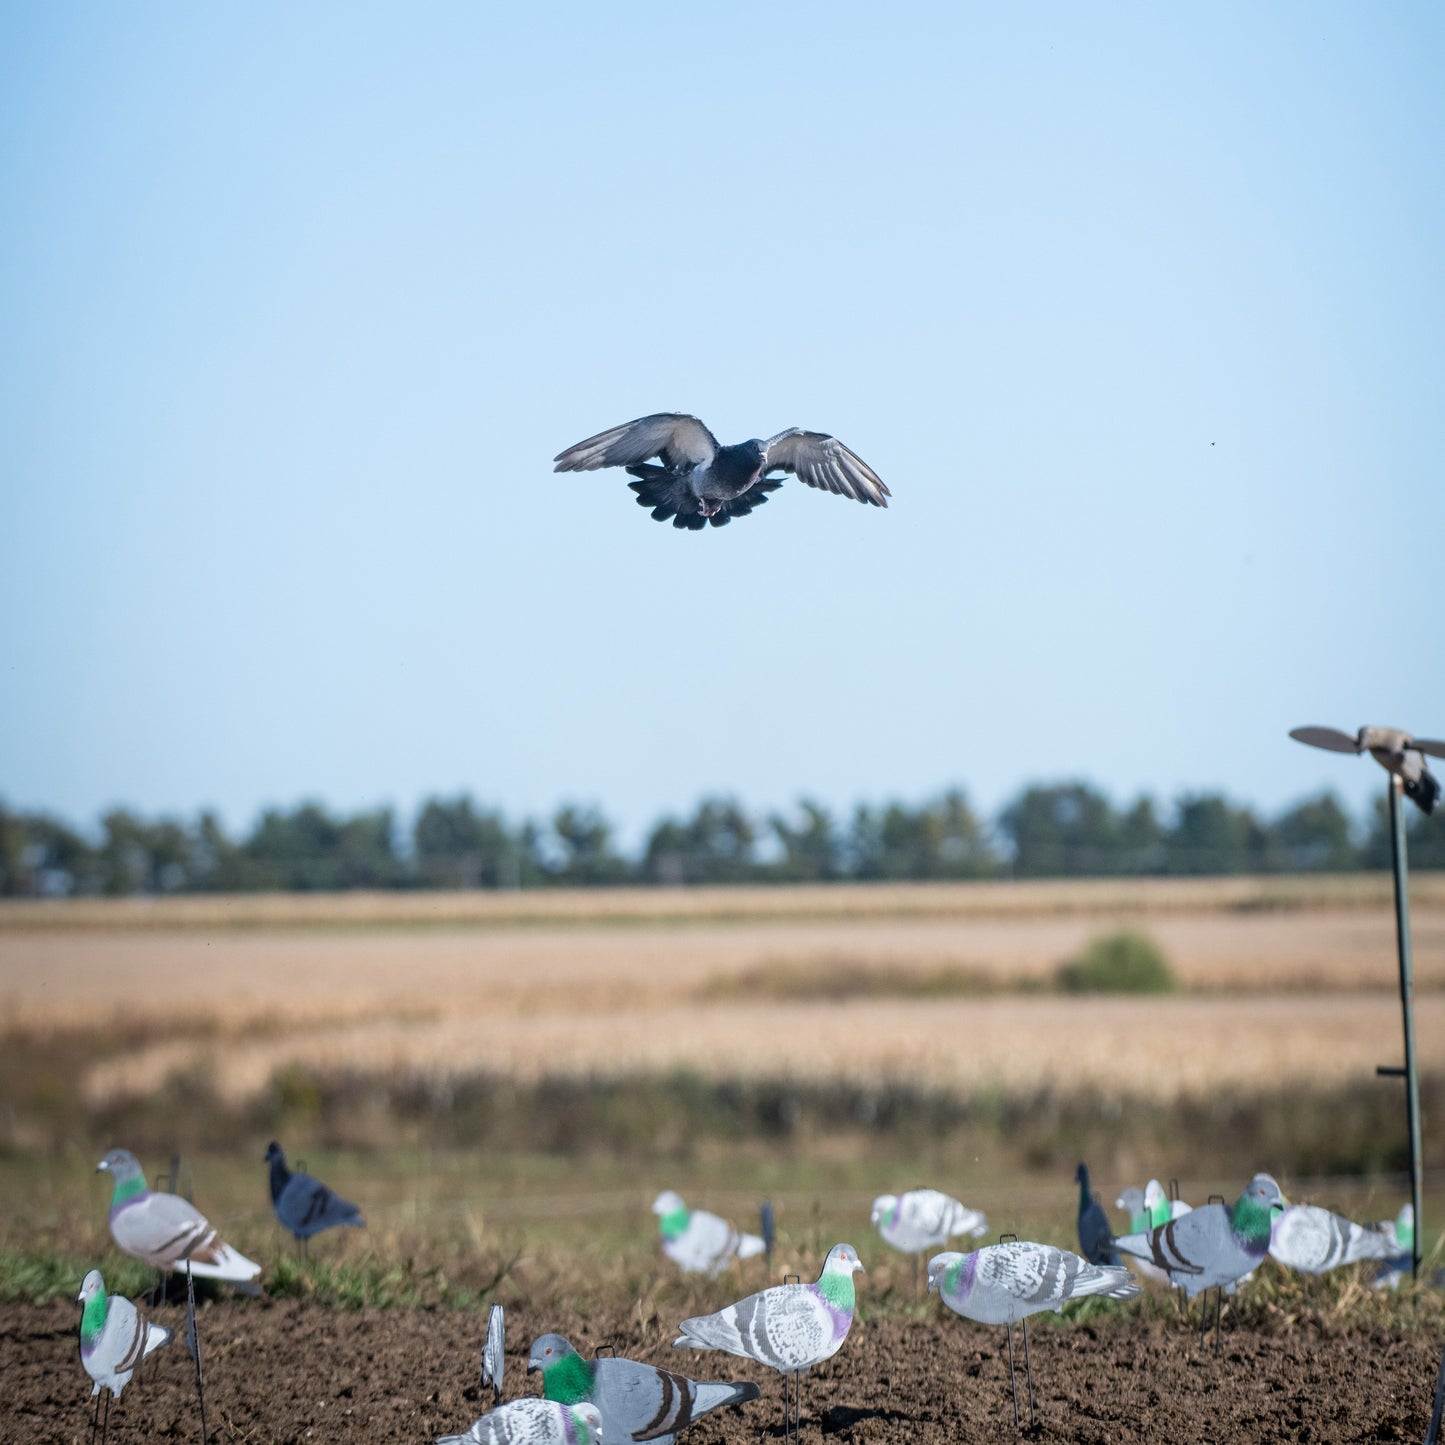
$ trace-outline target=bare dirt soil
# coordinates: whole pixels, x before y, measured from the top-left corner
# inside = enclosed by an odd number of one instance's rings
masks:
[[[1030,1330],[1037,1419],[1028,1439],[1087,1442],[1414,1441],[1424,1437],[1443,1341],[1425,1332],[1322,1333],[1305,1322],[1275,1335],[1225,1325],[1219,1354],[1181,1324],[1120,1314],[1070,1326]],[[210,1439],[217,1442],[430,1441],[439,1433],[463,1431],[487,1406],[477,1385],[484,1317],[448,1311],[337,1311],[294,1301],[205,1303],[199,1313]],[[817,1442],[990,1442],[1015,1438],[1002,1331],[941,1319],[857,1321],[841,1353],[804,1378],[804,1437]],[[51,1304],[0,1309],[0,1352],[6,1386],[0,1399],[0,1441],[79,1442],[90,1437],[89,1382],[78,1361],[78,1308]],[[584,1353],[600,1345],[701,1378],[755,1378],[764,1390],[759,1401],[706,1418],[686,1434],[693,1445],[751,1445],[776,1436],[782,1402],[779,1377],[730,1356],[671,1350],[671,1330],[633,1305],[597,1312],[562,1329]],[[178,1332],[110,1410],[110,1439],[117,1441],[201,1439],[193,1367],[182,1343],[183,1313],[174,1305],[153,1313]],[[507,1398],[539,1391],[523,1372],[530,1340],[560,1323],[534,1309],[508,1310]]]

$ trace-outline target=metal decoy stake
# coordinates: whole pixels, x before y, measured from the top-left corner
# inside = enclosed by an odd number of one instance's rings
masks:
[[[1413,1275],[1418,1281],[1422,1256],[1423,1222],[1422,1214],[1423,1164],[1414,1022],[1411,935],[1408,898],[1407,835],[1401,796],[1410,798],[1426,815],[1432,813],[1441,793],[1441,785],[1428,768],[1425,757],[1445,758],[1445,741],[1416,738],[1402,729],[1374,726],[1361,727],[1354,737],[1329,727],[1309,726],[1293,729],[1289,735],[1297,741],[1327,750],[1350,753],[1368,752],[1390,775],[1388,786],[1399,974],[1404,1036],[1404,1065],[1377,1067],[1377,1076],[1401,1078],[1405,1081],[1414,1231],[1411,1249]]]

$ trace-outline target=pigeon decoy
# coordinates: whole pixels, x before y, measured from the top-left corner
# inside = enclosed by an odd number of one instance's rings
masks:
[[[714,1277],[728,1266],[734,1258],[743,1259],[766,1253],[767,1244],[762,1237],[741,1232],[719,1216],[706,1211],[688,1209],[679,1195],[669,1189],[658,1195],[652,1206],[652,1212],[659,1216],[659,1229],[663,1253],[686,1273],[701,1273]]]
[[[569,1406],[548,1400],[523,1398],[497,1407],[476,1420],[465,1433],[437,1437],[437,1445],[601,1445],[602,1428],[600,1411],[592,1404]]]
[[[1316,1206],[1292,1205],[1274,1218],[1269,1253],[1276,1261],[1302,1273],[1319,1274],[1357,1261],[1386,1259],[1395,1252],[1392,1242],[1381,1232]]]
[[[264,1157],[269,1167],[269,1183],[273,1209],[279,1221],[297,1240],[304,1259],[309,1238],[326,1229],[341,1226],[366,1227],[358,1206],[338,1196],[327,1186],[308,1173],[290,1171],[280,1144],[273,1140],[268,1146]]]
[[[672,519],[674,527],[698,531],[710,524],[717,528],[763,504],[783,480],[773,473],[794,474],[807,485],[884,508],[891,493],[874,471],[844,444],[828,434],[790,428],[766,440],[754,439],[723,447],[698,417],[677,413],[658,413],[606,430],[563,451],[554,460],[556,473],[622,466],[636,480],[628,484],[656,521]]]
[[[1091,1193],[1089,1172],[1086,1164],[1082,1162],[1077,1167],[1075,1178],[1081,1188],[1077,1221],[1077,1230],[1083,1256],[1090,1264],[1116,1266],[1120,1261],[1111,1246],[1112,1233],[1107,1216],[1098,1200]]]
[[[1144,1231],[1116,1238],[1113,1245],[1119,1253],[1150,1261],[1168,1274],[1171,1284],[1184,1289],[1188,1301],[1210,1288],[1230,1292],[1262,1262],[1270,1247],[1272,1219],[1288,1205],[1273,1177],[1262,1173],[1254,1176],[1234,1205],[1213,1202]],[[1222,1300],[1221,1292],[1216,1309],[1216,1340]],[[1208,1313],[1201,1313],[1202,1328]]]
[[[1092,1294],[1123,1301],[1137,1297],[1141,1291],[1129,1271],[1121,1266],[1098,1266],[1067,1250],[1034,1242],[1014,1240],[984,1247],[967,1254],[952,1251],[940,1253],[928,1262],[928,1285],[953,1312],[980,1323],[1006,1326],[1015,1423],[1020,1423],[1012,1340],[1012,1325],[1023,1322],[1029,1408],[1032,1421],[1033,1403],[1026,1316],[1049,1309],[1060,1313],[1065,1302]]]
[[[1441,794],[1441,783],[1429,772],[1424,755],[1445,759],[1445,741],[1418,739],[1401,729],[1377,726],[1364,726],[1353,736],[1333,728],[1307,725],[1290,731],[1290,737],[1308,745],[1328,750],[1356,754],[1368,751],[1381,766],[1402,779],[1404,793],[1428,816],[1433,810]]]
[[[906,1253],[914,1253],[944,1244],[950,1238],[963,1233],[979,1239],[988,1229],[987,1219],[981,1212],[969,1208],[953,1197],[934,1189],[916,1189],[897,1195],[888,1194],[877,1197],[872,1203],[871,1220],[884,1241],[894,1248]]]
[[[611,1442],[656,1441],[660,1445],[672,1445],[678,1432],[714,1409],[755,1399],[761,1394],[757,1385],[750,1382],[698,1382],[644,1363],[610,1356],[586,1360],[559,1334],[545,1334],[533,1342],[526,1372],[542,1372],[544,1398],[568,1405],[589,1401],[600,1409],[604,1439]]]
[[[99,1397],[106,1390],[104,1422],[100,1420],[101,1399],[96,1398],[92,1439],[98,1427],[103,1441],[108,1430],[108,1417],[111,1398],[119,1399],[124,1387],[145,1357],[171,1340],[173,1331],[147,1321],[127,1298],[107,1295],[101,1271],[92,1269],[85,1275],[77,1301],[83,1305],[80,1327],[80,1355],[83,1366],[93,1381],[92,1396]]]
[[[505,1362],[505,1324],[504,1309],[501,1304],[493,1303],[489,1309],[487,1329],[481,1357],[481,1388],[493,1390],[493,1407],[501,1403]]]
[[[711,1315],[683,1320],[674,1347],[723,1350],[767,1365],[783,1374],[785,1394],[784,1435],[797,1435],[800,1423],[801,1373],[836,1354],[846,1339],[853,1320],[856,1299],[853,1274],[863,1268],[852,1245],[839,1243],[830,1250],[818,1280],[811,1284],[787,1283],[760,1291]]]
[[[109,1213],[110,1230],[117,1245],[125,1252],[163,1271],[169,1270],[222,1280],[247,1293],[261,1293],[254,1282],[262,1267],[243,1256],[220,1238],[219,1233],[190,1201],[170,1193],[149,1191],[142,1170],[134,1155],[122,1148],[110,1151],[97,1166],[97,1171],[109,1171],[115,1182]]]

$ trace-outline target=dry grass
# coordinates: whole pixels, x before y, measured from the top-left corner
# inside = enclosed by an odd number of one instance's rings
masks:
[[[1401,1051],[1388,880],[1354,877],[728,890],[191,899],[0,908],[0,1002],[13,1027],[37,1033],[78,1023],[126,1034],[125,1043],[86,1071],[83,1092],[95,1104],[158,1090],[172,1075],[201,1072],[228,1103],[256,1094],[285,1066],[451,1076],[488,1071],[520,1078],[692,1070],[713,1077],[847,1077],[957,1089],[1086,1088],[1170,1098],[1200,1093],[1225,1073],[1237,1087],[1336,1082],[1368,1073]],[[1155,999],[1061,999],[1047,990],[1055,969],[1095,934],[1117,926],[1144,927],[1166,952],[1183,992]],[[1431,1069],[1445,1062],[1445,893],[1431,874],[1415,888],[1415,949],[1422,1061]]]

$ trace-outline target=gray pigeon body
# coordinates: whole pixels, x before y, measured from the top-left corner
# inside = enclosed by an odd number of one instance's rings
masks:
[[[80,1351],[82,1364],[93,1381],[92,1397],[105,1388],[117,1399],[146,1355],[170,1341],[173,1333],[167,1328],[148,1322],[129,1300],[119,1296],[107,1295],[100,1270],[90,1270],[85,1277],[78,1299],[83,1305],[80,1333]]]
[[[794,474],[807,485],[880,507],[886,507],[889,490],[867,464],[835,437],[792,427],[772,437],[723,447],[698,417],[677,413],[656,413],[607,430],[561,452],[554,460],[557,473],[621,466],[637,480],[630,483],[639,504],[649,508],[653,518],[690,531],[721,526],[761,505],[782,482],[776,473]]]
[[[1152,1263],[1167,1274],[1171,1283],[1184,1289],[1189,1299],[1211,1287],[1230,1289],[1259,1265],[1269,1250],[1272,1216],[1286,1205],[1276,1182],[1267,1174],[1256,1175],[1234,1205],[1209,1204],[1148,1230],[1116,1238],[1114,1247],[1121,1253]]]
[[[568,1406],[546,1400],[523,1398],[500,1406],[477,1419],[465,1433],[437,1437],[437,1445],[601,1445],[602,1433],[601,1416],[595,1404]]]
[[[1287,1208],[1273,1220],[1269,1253],[1280,1263],[1304,1273],[1319,1274],[1340,1266],[1366,1260],[1384,1260],[1396,1252],[1392,1241],[1381,1232],[1358,1224],[1317,1206],[1295,1205]]]
[[[800,1374],[839,1351],[851,1327],[856,1302],[852,1274],[862,1268],[855,1250],[848,1244],[838,1244],[830,1251],[819,1279],[811,1284],[786,1284],[766,1289],[713,1314],[684,1320],[673,1346],[723,1350],[767,1365],[785,1375]]]
[[[213,1278],[256,1291],[253,1282],[262,1269],[223,1241],[218,1232],[191,1202],[170,1193],[150,1193],[138,1161],[129,1151],[118,1149],[110,1151],[96,1168],[111,1174],[115,1184],[109,1215],[111,1234],[121,1250],[159,1269],[185,1273],[188,1265],[195,1276]]]
[[[712,1410],[758,1398],[760,1388],[751,1382],[699,1382],[647,1364],[617,1357],[602,1357],[585,1361],[561,1335],[546,1334],[533,1343],[527,1371],[541,1370],[545,1398],[567,1405],[588,1401],[600,1408],[604,1441],[622,1445],[627,1441],[656,1441],[660,1445],[672,1445],[677,1433]]]
[[[1119,1300],[1133,1299],[1142,1291],[1126,1268],[1094,1265],[1073,1252],[1035,1242],[1015,1241],[985,1247],[967,1254],[951,1251],[940,1253],[929,1262],[928,1284],[955,1313],[984,1324],[1011,1326],[1031,1314],[1049,1310],[1060,1311],[1069,1300],[1093,1294]]]
[[[299,1240],[305,1240],[326,1229],[341,1226],[366,1227],[358,1206],[335,1194],[330,1188],[308,1173],[290,1171],[280,1144],[272,1140],[264,1156],[270,1168],[269,1182],[273,1208],[279,1221]]]

